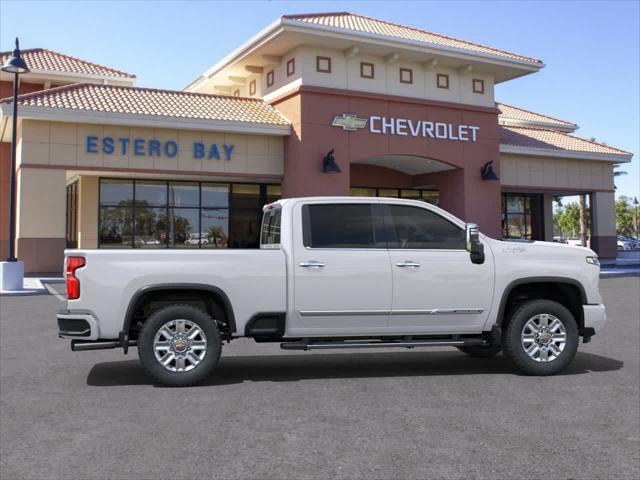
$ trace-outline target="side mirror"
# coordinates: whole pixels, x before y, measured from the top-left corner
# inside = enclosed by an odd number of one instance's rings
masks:
[[[475,264],[480,264],[484,263],[485,258],[484,251],[484,247],[480,240],[479,232],[479,228],[476,224],[468,223],[465,228],[466,232],[466,248],[470,255],[471,262]]]

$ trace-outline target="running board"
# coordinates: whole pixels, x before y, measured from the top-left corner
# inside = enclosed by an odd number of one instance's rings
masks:
[[[490,344],[482,338],[469,338],[456,340],[447,339],[437,340],[387,340],[389,341],[361,340],[329,341],[307,341],[285,342],[280,345],[281,349],[288,350],[299,350],[306,351],[310,350],[329,349],[371,348],[401,348],[430,347],[453,346],[481,346]]]
[[[71,343],[71,350],[75,352],[78,351],[86,351],[93,350],[112,349],[119,348],[123,346],[121,340],[105,341],[94,341],[72,340]],[[129,340],[127,346],[137,346],[137,340]]]

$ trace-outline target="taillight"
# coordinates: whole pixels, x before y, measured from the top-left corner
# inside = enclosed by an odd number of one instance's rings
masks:
[[[86,262],[84,257],[73,257],[66,257],[66,266],[65,270],[67,295],[67,299],[77,299],[80,295],[80,281],[75,275],[75,271],[79,268],[85,266]]]

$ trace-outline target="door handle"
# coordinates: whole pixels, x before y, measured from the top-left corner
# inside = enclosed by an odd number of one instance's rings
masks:
[[[406,261],[404,262],[396,263],[396,266],[402,268],[418,268],[422,265],[418,262],[410,261]]]
[[[323,267],[326,265],[322,262],[316,261],[311,261],[298,263],[300,267],[318,269]]]

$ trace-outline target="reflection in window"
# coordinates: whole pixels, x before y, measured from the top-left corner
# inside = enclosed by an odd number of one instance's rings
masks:
[[[167,234],[167,215],[166,208],[157,208],[149,207],[143,204],[137,203],[135,211],[135,246],[142,248],[160,248],[166,246]]]
[[[438,206],[439,200],[439,193],[437,190],[415,189],[404,189],[400,190],[396,189],[372,188],[357,188],[351,188],[351,196],[358,196],[382,197],[399,198],[404,198],[424,201]]]
[[[397,205],[389,205],[392,221],[392,232],[393,236],[389,243],[389,248],[400,249],[446,249],[465,250],[465,232],[459,227],[437,214],[422,208]]]
[[[131,247],[133,226],[132,215],[131,201],[122,201],[123,205],[116,207],[100,207],[99,220],[99,238],[100,246],[108,247],[123,248]]]
[[[535,233],[536,226],[533,219],[538,215],[539,207],[539,196],[528,194],[510,194],[506,193],[502,195],[502,234],[504,239],[523,239],[530,240],[539,236]]]
[[[374,224],[374,220],[379,220],[379,217],[374,219],[371,204],[361,204],[334,205],[330,204],[308,205],[303,207],[303,237],[304,245],[311,248],[385,248],[381,243],[376,241],[376,234],[375,230],[380,228],[379,224]]]
[[[253,184],[234,184],[232,187],[231,200],[231,214],[230,229],[232,236],[230,248],[259,248],[259,242],[260,226],[262,215],[260,197],[260,186]]]

